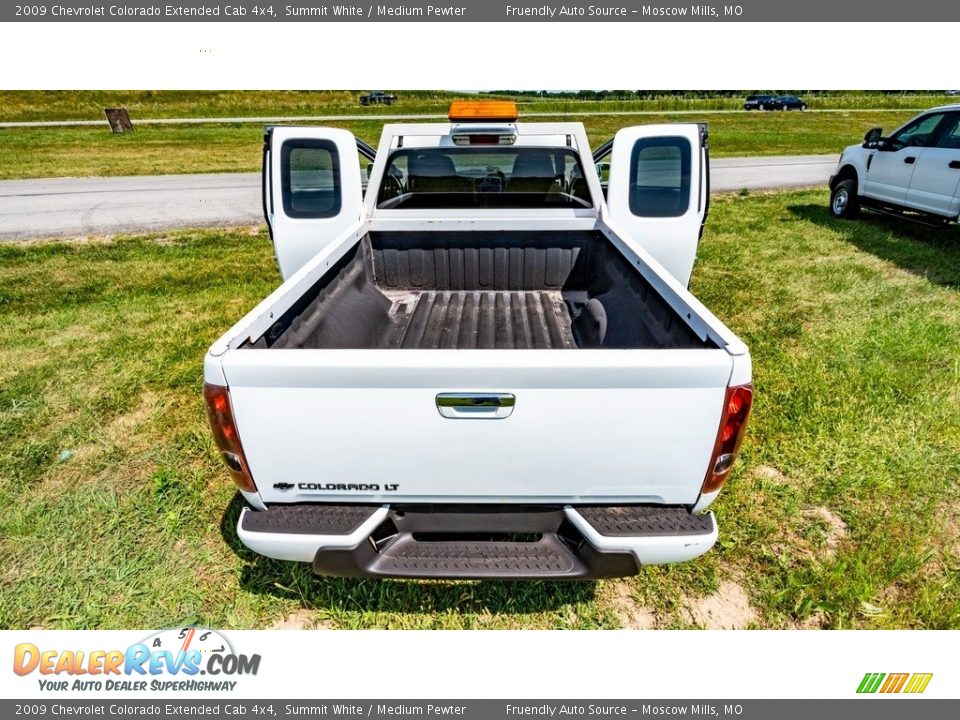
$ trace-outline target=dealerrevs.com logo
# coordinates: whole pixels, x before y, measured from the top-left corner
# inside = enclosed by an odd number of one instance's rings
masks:
[[[40,689],[46,691],[107,691],[112,692],[135,691],[234,691],[238,682],[235,677],[257,675],[262,656],[237,653],[224,635],[215,631],[196,627],[185,627],[161,631],[122,650],[47,649],[27,642],[15,646],[13,669],[16,674],[24,677],[36,674]]]

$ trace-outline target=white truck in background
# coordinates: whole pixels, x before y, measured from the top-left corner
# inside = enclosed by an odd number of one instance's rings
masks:
[[[867,132],[862,143],[845,148],[838,162],[836,171],[829,181],[831,191],[830,212],[837,218],[855,218],[863,208],[938,227],[960,220],[960,105],[954,104],[930,109],[916,116],[884,138],[882,128],[874,128]]]
[[[216,443],[246,502],[236,529],[244,545],[274,559],[309,562],[320,575],[389,577],[561,579],[634,575],[641,564],[685,561],[706,552],[718,538],[715,516],[707,510],[727,478],[743,437],[752,400],[750,355],[742,342],[686,290],[709,200],[707,128],[693,123],[624,128],[592,157],[582,123],[519,123],[513,103],[453,103],[449,123],[387,124],[376,152],[343,130],[317,127],[271,127],[264,133],[264,208],[284,283],[211,346],[204,363],[205,400]],[[608,157],[610,181],[602,187],[593,163]],[[371,163],[365,190],[360,156]]]

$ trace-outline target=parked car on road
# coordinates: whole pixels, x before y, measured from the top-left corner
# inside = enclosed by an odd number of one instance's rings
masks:
[[[772,110],[777,109],[778,103],[778,96],[772,95],[750,95],[746,97],[743,107],[744,110]]]
[[[829,184],[831,190],[830,209],[834,216],[844,218],[856,217],[861,207],[936,225],[957,221],[960,214],[960,104],[934,108],[915,117],[888,136],[884,136],[881,128],[874,128],[867,132],[862,143],[848,147],[843,152]]]
[[[807,103],[799,97],[792,95],[786,95],[776,98],[777,106],[773,109],[788,110],[798,110],[803,111],[807,109]]]
[[[446,123],[385,124],[376,152],[342,129],[285,126],[266,128],[263,160],[263,208],[285,282],[211,346],[204,364],[204,393],[213,434],[230,474],[247,501],[236,526],[241,542],[263,556],[310,563],[320,575],[393,577],[582,579],[636,574],[642,564],[688,561],[713,547],[719,529],[708,508],[730,476],[753,400],[748,348],[686,289],[710,202],[707,127],[694,123],[626,127],[592,154],[582,122],[523,123],[511,102],[454,103]],[[610,168],[606,194],[593,167],[607,154]],[[363,189],[358,152],[373,166]]]
[[[378,91],[374,91],[360,97],[359,101],[362,106],[381,105],[391,105],[395,104],[398,96]]]

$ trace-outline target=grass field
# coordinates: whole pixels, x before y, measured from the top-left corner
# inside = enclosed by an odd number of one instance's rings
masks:
[[[484,99],[483,95],[466,96],[452,91],[397,91],[398,101],[394,106],[360,107],[358,100],[363,91],[16,91],[0,90],[0,121],[103,120],[103,107],[126,107],[133,118],[176,118],[270,116],[292,116],[336,114],[446,113],[451,99],[465,97]],[[690,97],[666,95],[645,99],[611,100],[581,100],[550,97],[515,97],[522,112],[637,111],[740,110],[747,90],[733,97]],[[812,109],[917,109],[948,101],[948,95],[932,92],[906,92],[893,94],[856,91],[800,92]]]
[[[709,122],[714,156],[835,153],[862,138],[866,130],[877,125],[891,130],[921,109],[946,101],[944,97],[930,94],[892,95],[848,93],[808,97],[812,106],[846,110],[827,113],[720,113],[715,111],[740,108],[739,98],[692,99],[671,97],[628,101],[590,101],[520,98],[521,112],[548,112],[554,115],[536,120],[583,120],[593,145],[605,141],[624,125],[663,122]],[[0,179],[39,177],[122,175],[169,173],[253,171],[259,169],[263,129],[257,124],[221,123],[204,125],[139,125],[133,134],[112,135],[107,127],[0,128],[0,148],[6,161],[0,167]],[[327,121],[323,124],[347,128],[372,145],[378,141],[383,122],[377,117],[387,113],[444,114],[454,93],[402,93],[400,103],[391,107],[359,108],[356,99],[359,93],[326,91],[320,92],[26,92],[0,91],[0,121],[19,121],[78,119],[100,120],[103,106],[125,105],[136,118],[285,116],[342,114],[371,116],[369,120]],[[592,112],[640,111],[661,113],[641,116],[585,115]]]
[[[583,584],[362,581],[313,578],[307,567],[258,558],[238,544],[233,528],[241,505],[213,449],[201,405],[202,358],[208,344],[279,283],[269,242],[261,229],[182,232],[86,241],[3,244],[0,248],[0,519],[0,628],[164,627],[186,622],[229,628],[271,627],[564,628],[711,626],[873,628],[960,628],[960,333],[960,232],[937,232],[875,217],[853,223],[830,220],[824,191],[718,197],[694,273],[692,290],[751,346],[758,399],[741,460],[716,507],[722,534],[715,550],[691,564],[646,568],[637,578]]]
[[[176,173],[257,171],[261,165],[262,127],[250,124],[222,124],[218,125],[144,125],[131,134],[113,135],[107,129],[87,127],[61,127],[0,129],[0,149],[6,160],[0,167],[0,179],[75,176],[138,175]],[[619,128],[629,125],[663,122],[709,122],[712,154],[716,157],[729,156],[836,153],[860,139],[866,130],[877,125],[890,129],[913,116],[913,111],[848,113],[762,113],[626,116],[558,116],[550,120],[582,120],[594,147],[613,136]],[[375,147],[383,125],[380,120],[328,121],[324,125],[347,128]]]

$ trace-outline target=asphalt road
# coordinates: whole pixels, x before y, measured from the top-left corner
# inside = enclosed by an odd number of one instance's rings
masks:
[[[65,236],[84,236],[193,227],[254,224],[262,221],[259,173],[242,173],[100,178],[66,178],[0,181],[0,239],[7,240]],[[744,158],[724,158],[711,160],[712,191],[736,191],[742,189],[773,189],[824,185],[836,164],[838,155]]]

